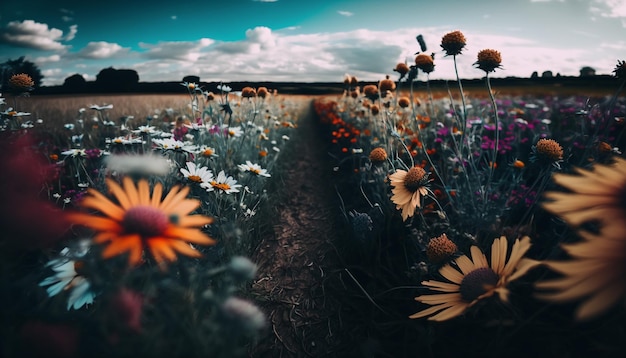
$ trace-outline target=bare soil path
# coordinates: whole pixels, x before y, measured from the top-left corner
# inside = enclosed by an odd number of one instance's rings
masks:
[[[277,214],[273,221],[274,234],[262,241],[252,258],[259,267],[259,272],[250,292],[268,317],[268,332],[251,351],[251,357],[330,357],[341,356],[337,347],[341,340],[341,318],[338,306],[325,285],[325,280],[341,267],[339,257],[332,243],[339,231],[338,226],[336,196],[331,180],[329,159],[311,105],[304,105],[304,111],[298,121],[298,129],[291,139],[293,152],[283,159],[285,167],[282,177],[278,179],[278,186],[284,189],[284,197],[275,209]]]

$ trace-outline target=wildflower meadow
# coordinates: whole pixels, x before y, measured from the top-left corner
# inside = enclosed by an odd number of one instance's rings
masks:
[[[441,91],[432,91],[428,76],[438,68],[435,58],[422,44],[412,63],[400,62],[376,83],[367,83],[347,74],[342,93],[297,98],[263,87],[231,88],[226,82],[209,89],[197,83],[181,82],[179,101],[171,107],[153,108],[138,102],[132,112],[111,117],[115,102],[90,103],[56,119],[26,112],[33,83],[25,73],[11,77],[11,91],[0,99],[2,172],[0,190],[2,226],[2,353],[8,357],[53,355],[61,357],[170,356],[193,357],[282,356],[366,357],[529,356],[621,356],[624,351],[626,224],[625,96],[626,62],[618,60],[614,71],[615,85],[608,95],[580,94],[507,94],[492,86],[491,75],[504,70],[507,55],[482,43],[474,64],[485,85],[482,91],[463,89],[461,73]],[[261,242],[284,230],[306,224],[296,211],[286,225],[276,220],[285,200],[285,186],[330,206],[334,218],[310,230],[312,236],[321,236],[335,259],[307,277],[297,272],[317,267],[312,263],[294,267],[295,258],[268,252],[265,261],[281,262],[292,277],[306,277],[317,289],[310,302],[299,297],[279,301],[286,307],[283,319],[266,309],[268,297],[252,294],[254,285],[274,279],[253,260]],[[303,155],[294,146],[314,138],[322,144],[324,173],[308,179],[313,186],[322,188],[331,199],[316,196],[307,184],[289,181],[290,165]],[[460,30],[442,34],[439,56],[457,59],[470,41]],[[300,334],[316,311],[319,337],[313,344]],[[285,348],[261,353],[254,347],[267,340]],[[293,234],[283,246],[311,246],[302,236]],[[301,346],[290,346],[278,322],[283,322]],[[316,130],[303,132],[302,118],[308,113]],[[275,282],[271,292],[287,290],[291,283]]]

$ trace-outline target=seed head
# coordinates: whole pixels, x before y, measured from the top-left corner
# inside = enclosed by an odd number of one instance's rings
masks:
[[[261,98],[266,98],[269,94],[269,92],[267,88],[265,87],[259,87],[257,90],[257,96]]]
[[[410,103],[410,99],[408,97],[404,96],[403,96],[398,99],[398,106],[402,107],[400,108],[405,108],[409,107]]]
[[[426,171],[422,167],[418,166],[413,166],[407,173],[404,179],[404,185],[409,191],[414,192],[418,190],[418,189],[426,184],[425,180],[427,179]]]
[[[369,158],[372,163],[377,164],[382,163],[386,161],[388,156],[384,148],[380,147],[378,147],[373,149],[370,153]]]
[[[416,56],[415,61],[416,67],[426,73],[430,73],[434,71],[434,67],[435,67],[433,58],[429,55],[424,53],[421,53]]]
[[[442,37],[441,46],[446,53],[446,56],[450,56],[459,55],[465,46],[466,42],[465,36],[459,30],[448,33]]]
[[[474,64],[480,69],[486,72],[494,72],[496,68],[501,68],[501,64],[502,60],[500,52],[492,49],[485,49],[478,52],[477,60]]]
[[[394,91],[396,87],[396,85],[394,81],[390,79],[388,75],[387,75],[385,79],[380,81],[379,85],[380,91],[380,92],[384,94],[388,91]]]
[[[616,78],[621,79],[626,79],[626,62],[618,60],[617,66],[616,67],[613,71],[614,74]]]
[[[410,70],[409,66],[405,63],[403,62],[401,62],[396,65],[396,67],[392,70],[399,73],[401,78],[403,78]]]
[[[563,159],[563,148],[559,144],[559,143],[552,139],[544,139],[539,140],[535,146],[537,154],[542,156],[552,161],[557,161]]]
[[[441,263],[447,260],[456,252],[458,248],[456,244],[448,238],[445,233],[440,236],[430,240],[427,247],[426,252],[429,261],[436,264]]]
[[[242,90],[242,94],[241,94],[243,98],[249,98],[256,97],[257,93],[255,89],[251,87],[244,87]]]
[[[19,73],[21,74],[16,74],[10,77],[9,82],[10,87],[18,91],[22,91],[23,92],[31,90],[35,84],[33,80],[29,75],[24,73]]]

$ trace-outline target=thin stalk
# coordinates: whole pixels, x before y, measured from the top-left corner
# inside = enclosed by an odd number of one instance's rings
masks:
[[[493,155],[491,163],[488,163],[489,167],[489,176],[488,181],[486,187],[484,201],[486,204],[487,200],[486,195],[490,188],[493,175],[495,169],[496,161],[498,153],[499,139],[499,121],[497,105],[491,87],[489,76],[487,71],[485,77],[489,95],[492,105],[494,113],[495,129],[495,137]]]

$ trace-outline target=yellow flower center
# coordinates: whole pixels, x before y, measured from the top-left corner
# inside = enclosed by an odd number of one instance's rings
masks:
[[[202,178],[200,176],[196,175],[191,175],[187,177],[188,180],[192,182],[198,183],[202,183]]]
[[[257,175],[259,175],[261,172],[261,170],[254,168],[250,168],[249,171]]]
[[[415,192],[424,185],[424,181],[426,173],[424,169],[418,166],[415,166],[409,170],[404,179],[404,184],[407,189],[412,192]]]
[[[143,239],[162,235],[169,225],[170,222],[168,216],[160,209],[150,206],[139,205],[131,208],[127,210],[121,222],[124,232],[128,234],[133,233],[141,235]]]
[[[209,149],[205,149],[202,154],[202,155],[206,157],[210,157],[214,154],[213,150]]]
[[[491,268],[485,267],[476,269],[465,275],[460,284],[460,293],[463,300],[470,303],[491,289],[495,287],[499,279],[499,277]]]
[[[214,181],[213,180],[210,184],[212,185],[212,187],[225,191],[229,190],[231,187],[226,183],[218,183]]]

